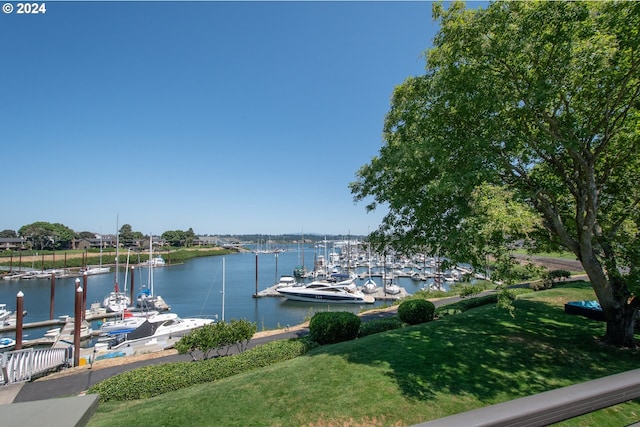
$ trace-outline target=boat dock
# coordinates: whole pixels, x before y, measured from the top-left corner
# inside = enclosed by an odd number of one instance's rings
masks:
[[[373,297],[377,300],[386,301],[395,301],[400,300],[410,295],[404,287],[400,287],[400,292],[396,294],[385,293],[384,288],[379,285],[375,292],[366,294],[364,295],[369,295]],[[254,298],[273,297],[280,297],[284,298],[284,296],[277,291],[278,285],[274,285],[263,290],[253,295]]]
[[[67,323],[70,317],[67,315],[62,315],[55,319],[46,320],[26,323],[23,324],[23,329],[31,329],[49,327],[61,327]],[[90,321],[114,317],[121,315],[122,313],[108,312],[103,308],[93,307],[85,312],[85,320],[90,322]],[[16,328],[15,324],[0,327],[0,333],[5,332],[13,332]]]

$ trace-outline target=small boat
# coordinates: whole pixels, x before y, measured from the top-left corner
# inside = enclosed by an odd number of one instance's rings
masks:
[[[296,278],[291,276],[281,276],[279,282],[275,284],[275,288],[296,286],[297,284]]]
[[[155,294],[154,289],[154,277],[153,268],[161,266],[158,258],[163,260],[161,262],[164,266],[164,259],[161,257],[153,257],[153,241],[150,237],[149,246],[148,277],[148,283],[137,296],[136,301],[137,306],[145,310],[149,310],[166,311],[170,310],[170,307],[161,296]],[[158,265],[154,264],[154,260],[158,262]]]
[[[166,262],[162,256],[158,255],[158,256],[153,257],[150,262],[151,267],[162,267],[166,265]]]
[[[384,292],[387,294],[395,295],[400,293],[401,292],[401,288],[396,284],[390,281],[385,284],[384,288]]]
[[[11,317],[13,313],[9,309],[8,311],[7,306],[5,303],[1,303],[3,304],[0,304],[0,325],[2,325]]]
[[[158,295],[153,295],[150,289],[144,288],[137,296],[136,301],[136,305],[143,310],[160,311],[169,311],[171,307],[170,307],[162,297]]]
[[[369,294],[375,293],[378,287],[376,282],[371,278],[368,278],[362,287],[362,292]]]
[[[87,274],[85,275],[90,275],[105,274],[110,273],[110,267],[92,266],[94,267],[89,267],[80,270],[80,274],[82,275]]]
[[[16,342],[14,339],[6,337],[0,337],[0,351],[5,351],[13,349],[15,346]]]
[[[344,303],[365,304],[374,303],[375,299],[371,296],[367,295],[360,291],[356,290],[350,288],[350,284],[344,285],[340,285],[325,281],[314,281],[305,285],[280,288],[275,290],[290,300],[309,302],[323,302]]]
[[[16,323],[17,313],[12,311],[8,310],[6,304],[2,303],[0,306],[0,327],[7,326],[14,326]],[[23,312],[23,317],[27,315],[27,311],[25,309]]]
[[[214,319],[196,318],[180,318],[176,313],[161,313],[146,320],[134,330],[114,338],[109,343],[109,348],[114,349],[118,349],[138,345],[144,345],[164,339],[175,338],[179,338],[187,334],[195,329],[200,328],[213,323]]]
[[[122,318],[103,322],[100,326],[99,333],[101,335],[116,335],[131,332],[136,329],[147,320],[159,314],[158,311],[138,312],[134,312],[125,309],[123,312]]]
[[[115,291],[110,293],[104,298],[103,303],[103,307],[109,312],[121,312],[130,306],[131,302],[129,296],[122,292],[119,292],[117,286],[116,287]]]

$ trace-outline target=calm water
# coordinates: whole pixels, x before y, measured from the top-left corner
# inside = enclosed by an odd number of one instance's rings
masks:
[[[203,316],[223,318],[223,281],[224,285],[224,318],[228,321],[232,319],[245,319],[256,323],[258,330],[272,329],[302,323],[306,317],[318,311],[350,311],[356,313],[372,305],[306,303],[289,301],[276,297],[252,298],[256,291],[256,253],[241,253],[229,255],[191,259],[187,263],[153,269],[154,293],[162,296],[171,307],[171,311],[182,317]],[[21,290],[24,294],[24,308],[28,312],[25,323],[49,319],[51,283],[50,278],[14,281],[0,280],[0,302],[6,303],[10,310],[15,310],[16,294]],[[281,275],[292,275],[294,268],[302,263],[301,251],[288,251],[277,254],[257,254],[258,290],[262,290],[276,283]],[[56,279],[54,309],[55,317],[74,314],[75,278]],[[87,309],[94,302],[100,302],[114,287],[115,273],[89,276],[87,284]],[[148,282],[148,269],[136,267],[135,280],[136,291]],[[412,294],[423,285],[407,279],[400,279],[399,284]],[[306,248],[304,263],[308,270],[312,269],[314,258],[314,248]],[[120,289],[124,288],[125,274],[123,268],[119,275]],[[127,280],[127,294],[130,283],[130,276]],[[31,338],[38,334],[31,330]],[[385,304],[377,301],[374,306]],[[225,273],[223,277],[223,261]]]

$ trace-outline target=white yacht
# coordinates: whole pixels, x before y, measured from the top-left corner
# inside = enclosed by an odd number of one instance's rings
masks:
[[[144,323],[147,319],[151,319],[160,313],[157,311],[139,312],[133,312],[129,310],[124,310],[122,318],[106,321],[101,324],[99,331],[100,335],[114,335],[132,332]]]
[[[360,291],[350,288],[349,285],[339,285],[325,281],[314,281],[309,284],[289,287],[277,288],[278,292],[290,300],[309,302],[323,302],[344,303],[365,304],[374,303],[375,299],[371,295],[366,295]]]
[[[131,332],[120,336],[116,341],[111,343],[110,349],[119,349],[131,346],[144,345],[163,339],[174,338],[180,338],[195,329],[200,328],[213,323],[214,319],[196,318],[180,318],[176,313],[162,313],[145,320],[141,325]]]

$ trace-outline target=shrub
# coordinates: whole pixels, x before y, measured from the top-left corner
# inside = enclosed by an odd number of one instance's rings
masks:
[[[388,318],[374,320],[362,323],[358,336],[358,337],[362,337],[373,334],[395,329],[401,328],[403,325],[402,321],[396,316]]]
[[[430,301],[418,299],[415,299],[406,301],[399,305],[398,310],[398,315],[401,320],[406,323],[412,325],[423,323],[433,320],[434,316],[435,308],[434,304]]]
[[[465,298],[469,297],[473,298],[475,297],[484,290],[483,287],[474,285],[469,285],[465,286],[461,289],[459,294],[461,298]]]
[[[532,283],[529,287],[535,291],[545,289],[551,289],[555,283],[559,280],[564,280],[571,277],[571,273],[566,270],[552,270],[547,273],[544,277],[542,281],[535,284]]]
[[[314,346],[307,340],[295,339],[270,342],[233,356],[206,360],[195,363],[189,362],[177,362],[143,367],[122,373],[108,378],[92,386],[88,392],[100,394],[100,402],[134,400],[148,398],[194,385],[218,380],[244,372],[294,358],[304,354]]]
[[[238,352],[245,351],[250,340],[256,332],[256,324],[245,320],[239,320],[233,319],[230,323],[218,322],[196,329],[181,338],[174,346],[180,354],[189,353],[195,361],[195,350],[202,351],[204,359],[208,359],[211,351],[216,350],[218,356],[224,355],[228,355],[232,346],[236,346]]]
[[[563,279],[561,280],[566,279],[571,277],[571,272],[570,272],[566,270],[553,270],[548,273],[548,275],[552,280]]]
[[[321,345],[351,340],[357,337],[362,322],[358,316],[349,312],[319,312],[314,315],[310,321],[309,326],[310,333],[309,334],[311,339]]]
[[[498,293],[493,293],[488,295],[480,297],[468,299],[461,300],[454,303],[441,306],[436,310],[437,315],[440,316],[451,314],[454,314],[466,311],[472,308],[481,306],[489,304],[494,304],[498,302]]]

